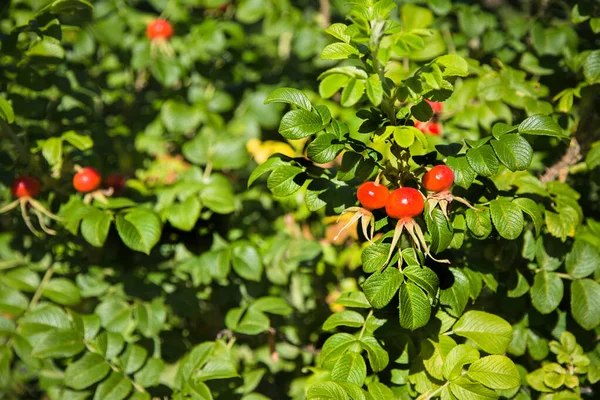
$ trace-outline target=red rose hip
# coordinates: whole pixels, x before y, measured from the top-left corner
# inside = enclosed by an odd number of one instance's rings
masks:
[[[101,182],[101,176],[97,170],[91,167],[83,168],[74,175],[73,180],[73,185],[76,190],[80,192],[85,193],[90,192],[96,190],[100,186]]]
[[[435,192],[439,192],[448,191],[452,187],[454,180],[454,174],[451,168],[445,165],[438,165],[434,167],[423,176],[423,185],[427,190]]]
[[[372,210],[382,208],[386,205],[389,195],[389,191],[387,187],[383,185],[373,182],[365,182],[358,187],[357,193],[357,197],[359,201],[364,208],[368,210]]]
[[[39,194],[40,190],[40,183],[36,178],[28,176],[23,176],[15,179],[12,185],[11,190],[13,196],[19,198],[30,197],[34,198]]]
[[[432,109],[432,111],[436,114],[438,114],[442,112],[443,108],[443,103],[439,102],[432,101],[426,100]]]
[[[408,187],[404,187],[395,190],[390,194],[385,208],[388,215],[393,218],[398,219],[411,218],[422,213],[424,208],[424,200],[422,194],[416,189]]]
[[[150,23],[147,27],[146,31],[148,38],[152,40],[157,39],[169,39],[173,34],[173,28],[171,24],[167,21],[163,19],[156,19]]]
[[[428,134],[429,133],[433,135],[440,135],[442,130],[440,125],[437,123],[431,122],[427,127]]]

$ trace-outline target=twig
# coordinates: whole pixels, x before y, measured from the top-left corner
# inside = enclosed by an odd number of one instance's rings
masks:
[[[326,29],[331,23],[330,18],[331,20],[331,9],[329,0],[320,0],[320,24],[323,29]]]
[[[557,179],[561,182],[565,182],[571,166],[575,165],[582,158],[581,147],[577,139],[573,137],[569,146],[566,152],[560,160],[552,166],[546,169],[545,173],[540,178],[541,183],[546,183]]]
[[[43,290],[46,285],[50,280],[52,276],[54,271],[54,267],[52,266],[47,269],[45,274],[32,299],[28,307],[29,310],[32,310],[37,304],[42,294]]]

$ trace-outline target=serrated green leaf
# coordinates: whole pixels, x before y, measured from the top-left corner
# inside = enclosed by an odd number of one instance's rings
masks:
[[[131,381],[125,376],[119,372],[112,372],[110,376],[97,387],[93,400],[124,400],[130,392],[132,387]]]
[[[453,328],[454,333],[460,336],[468,338],[474,342],[485,351],[491,354],[501,354],[505,352],[512,339],[512,328],[510,324],[503,319],[495,315],[480,311],[471,310],[465,313],[456,323]]]
[[[292,110],[284,114],[279,127],[279,133],[287,139],[298,140],[310,136],[322,130],[324,126],[321,118],[318,114],[302,109]]]
[[[399,289],[403,279],[403,275],[397,268],[390,267],[381,272],[375,272],[362,284],[362,288],[366,297],[374,308],[383,308],[389,303]]]
[[[564,132],[558,124],[551,117],[544,115],[533,115],[522,122],[518,127],[518,131],[520,134],[541,135],[563,138],[568,137],[568,134]]]
[[[555,310],[559,305],[564,293],[564,286],[560,277],[556,273],[543,270],[536,273],[533,285],[530,290],[531,300],[534,307],[542,314],[547,314]]]
[[[65,371],[64,380],[65,384],[70,387],[77,390],[82,390],[103,379],[107,375],[110,370],[110,366],[103,358],[103,357],[95,353],[86,353],[84,356],[75,362],[70,364]]]
[[[321,54],[321,58],[325,60],[333,60],[346,59],[353,55],[359,55],[358,50],[354,47],[346,43],[333,43],[328,45],[322,50]]]
[[[571,283],[571,310],[573,317],[578,324],[587,330],[591,330],[600,325],[600,284],[594,280],[588,279],[579,279],[581,280],[576,280]]]
[[[494,175],[498,172],[499,163],[495,153],[490,145],[485,145],[483,146],[469,149],[466,154],[466,158],[473,170],[478,174],[485,177],[489,177]]]
[[[492,220],[496,229],[501,236],[506,239],[511,240],[518,238],[523,230],[524,224],[524,217],[520,207],[515,203],[505,198],[498,198],[490,202],[490,212]]]
[[[310,101],[306,95],[301,91],[297,89],[291,88],[280,88],[275,90],[264,100],[264,104],[281,103],[293,104],[294,105],[310,112],[312,108]]]
[[[500,140],[491,140],[490,143],[498,158],[506,167],[512,171],[522,170],[526,170],[531,163],[533,156],[533,149],[527,140],[518,134],[506,134],[501,137]]]
[[[445,358],[442,369],[443,377],[449,380],[454,380],[460,376],[464,365],[470,364],[478,360],[480,356],[479,351],[470,345],[460,344],[451,349]]]
[[[137,251],[149,254],[151,250],[159,241],[162,230],[162,224],[160,218],[153,212],[149,210],[141,208],[136,208],[125,214],[118,215],[116,221],[117,232],[127,247]]]
[[[364,325],[365,321],[363,316],[357,312],[348,310],[345,310],[331,315],[327,319],[323,324],[323,330],[329,331],[334,330],[337,326],[360,327]]]
[[[399,312],[400,324],[404,329],[414,330],[426,325],[431,315],[431,306],[428,298],[421,288],[414,284],[409,282],[401,286],[399,290]]]
[[[491,355],[482,358],[474,362],[468,369],[468,376],[474,380],[492,389],[502,389],[506,390],[520,386],[520,375],[514,363],[507,357],[500,355]]]
[[[267,181],[267,186],[275,196],[285,197],[296,193],[302,186],[304,184],[303,169],[295,166],[284,165],[273,170]]]
[[[356,352],[348,352],[338,359],[331,372],[331,378],[337,381],[354,383],[359,386],[363,386],[367,373],[366,368],[366,364],[361,354]]]

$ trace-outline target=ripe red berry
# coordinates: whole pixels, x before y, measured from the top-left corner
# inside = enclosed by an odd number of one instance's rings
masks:
[[[149,24],[146,31],[148,38],[152,40],[157,39],[168,39],[172,36],[173,32],[173,28],[171,24],[167,21],[163,19],[156,19]]]
[[[435,192],[440,192],[449,190],[452,186],[454,181],[454,174],[451,168],[445,165],[438,165],[434,167],[423,176],[423,185],[427,190]]]
[[[383,185],[373,182],[365,182],[358,187],[357,193],[357,197],[359,201],[364,208],[368,210],[372,210],[382,208],[386,205],[389,195],[389,191],[387,187]]]
[[[424,200],[422,195],[418,190],[408,187],[404,187],[395,190],[390,194],[386,206],[386,211],[389,216],[396,219],[411,218],[422,213],[424,208]]]
[[[90,192],[96,190],[100,186],[101,180],[101,176],[97,170],[91,167],[83,168],[74,175],[73,180],[73,185],[76,190],[83,193]]]
[[[433,111],[433,113],[438,114],[442,112],[443,110],[443,103],[441,102],[437,102],[426,100],[429,104],[431,107]]]
[[[16,178],[13,183],[11,189],[12,195],[17,198],[30,197],[34,198],[39,194],[40,190],[40,183],[36,178],[28,176],[21,176],[23,177]]]
[[[442,130],[440,125],[437,123],[431,122],[427,127],[428,134],[429,133],[433,135],[440,135]]]
[[[115,191],[117,192],[119,191],[125,186],[126,180],[122,175],[118,174],[112,174],[105,178],[104,182],[106,187],[111,188]]]

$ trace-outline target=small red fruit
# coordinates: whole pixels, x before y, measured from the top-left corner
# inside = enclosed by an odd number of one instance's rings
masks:
[[[112,174],[105,178],[104,182],[106,187],[111,188],[116,192],[120,191],[125,185],[126,181],[126,180],[122,175],[118,174]]]
[[[445,165],[437,165],[425,174],[422,181],[424,186],[427,190],[435,192],[439,192],[448,191],[452,187],[454,180],[454,174],[451,168]]]
[[[102,178],[98,171],[95,168],[87,167],[83,168],[76,173],[73,178],[73,185],[76,190],[80,192],[87,193],[96,190],[100,186]]]
[[[147,27],[146,33],[148,38],[152,40],[159,39],[168,39],[172,36],[173,32],[173,28],[171,24],[167,21],[163,19],[156,19],[150,23]]]
[[[387,187],[383,185],[373,182],[365,182],[358,187],[357,193],[357,197],[362,206],[369,211],[385,207],[389,196],[389,191]]]
[[[443,110],[443,104],[442,102],[438,102],[426,100],[429,104],[431,107],[433,111],[433,113],[438,114],[442,112]]]
[[[19,198],[30,197],[35,198],[39,194],[40,190],[40,183],[36,178],[28,176],[23,176],[15,179],[12,185],[11,190],[13,196]]]
[[[396,219],[412,218],[422,213],[424,208],[424,200],[422,194],[416,189],[408,187],[404,187],[395,190],[389,195],[386,207],[386,211],[389,216]]]
[[[427,127],[428,134],[429,133],[433,135],[440,135],[442,130],[440,125],[437,123],[431,122]]]

